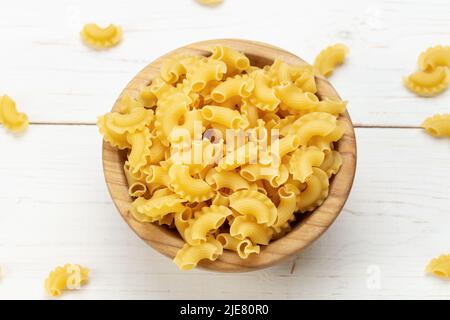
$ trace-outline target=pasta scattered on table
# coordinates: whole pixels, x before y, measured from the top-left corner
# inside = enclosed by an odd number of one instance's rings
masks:
[[[80,33],[81,38],[85,44],[93,48],[98,49],[104,49],[112,47],[116,45],[121,41],[122,37],[122,29],[118,26],[111,24],[107,27],[103,28],[94,23],[85,25]]]
[[[0,124],[4,126],[8,130],[15,133],[20,133],[24,131],[28,128],[29,124],[28,118],[26,114],[18,112],[17,110],[15,101],[5,94],[4,96],[0,96]]]
[[[326,77],[329,77],[337,66],[343,64],[347,55],[349,51],[348,47],[342,44],[336,44],[326,48],[319,53],[315,60],[314,65],[315,69],[321,74]]]
[[[436,46],[428,49],[424,52],[420,54],[418,61],[419,70],[411,74],[403,79],[405,87],[419,96],[430,97],[440,94],[448,88],[450,81],[450,46]]]
[[[426,268],[426,272],[435,276],[442,278],[450,278],[450,254],[445,254],[447,255],[442,255],[436,258],[432,259],[429,263]]]
[[[226,250],[234,252],[242,259],[258,254],[264,246],[288,232],[292,222],[321,205],[328,195],[329,179],[337,173],[344,160],[333,145],[344,135],[345,125],[338,117],[346,110],[347,102],[316,96],[314,68],[308,65],[290,65],[279,59],[264,68],[253,67],[245,55],[229,47],[214,46],[210,57],[183,55],[168,59],[162,65],[159,75],[133,97],[123,96],[115,110],[98,118],[99,129],[105,140],[114,147],[127,150],[128,157],[124,167],[130,194],[134,199],[130,211],[133,218],[142,223],[157,223],[177,230],[185,244],[173,260],[181,270],[193,269],[202,259],[215,260]],[[323,57],[324,66],[334,65],[338,60],[333,52],[332,57]],[[187,152],[185,148],[192,145],[193,152]]]
[[[78,290],[83,285],[87,283],[89,274],[89,270],[86,268],[76,264],[65,264],[67,265],[57,267],[52,271],[50,273],[48,277],[45,281],[45,290],[48,295],[54,297],[60,296],[64,290]]]
[[[450,137],[450,114],[437,114],[433,116],[428,118],[422,123],[421,127],[425,129],[429,134],[434,136],[437,137]]]

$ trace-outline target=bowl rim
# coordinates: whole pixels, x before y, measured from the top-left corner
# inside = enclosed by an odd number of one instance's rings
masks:
[[[256,270],[271,266],[297,254],[320,237],[332,224],[340,213],[348,197],[352,187],[356,170],[356,140],[353,125],[347,110],[339,119],[345,128],[344,136],[335,145],[335,149],[339,151],[344,159],[339,172],[330,180],[329,194],[321,206],[303,217],[299,223],[295,224],[290,232],[266,246],[261,246],[261,254],[253,255],[245,260],[240,259],[237,254],[225,250],[223,255],[214,261],[201,261],[198,267],[210,270],[224,272],[240,272]],[[134,219],[130,212],[130,206],[133,199],[128,195],[128,186],[123,169],[123,164],[125,160],[123,153],[112,147],[104,141],[102,147],[102,161],[105,180],[111,197],[119,213],[135,233],[149,245],[166,256],[173,259],[177,251],[183,246],[184,242],[180,236],[165,227],[150,223],[141,223]],[[136,95],[142,86],[148,85],[152,77],[156,76],[162,62],[168,57],[180,54],[196,54],[207,55],[209,48],[215,45],[226,45],[245,53],[253,64],[271,63],[277,56],[289,63],[302,64],[307,64],[304,60],[286,50],[264,43],[250,40],[234,39],[213,39],[194,43],[181,47],[161,56],[146,66],[129,82],[116,101],[112,110],[117,110],[119,102],[124,95]],[[316,82],[318,89],[317,95],[322,99],[327,97],[340,99],[339,95],[326,78],[316,75]]]

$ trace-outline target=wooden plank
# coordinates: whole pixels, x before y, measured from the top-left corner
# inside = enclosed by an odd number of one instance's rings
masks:
[[[330,229],[323,236],[296,259],[262,271],[237,274],[221,274],[197,270],[186,273],[179,272],[172,262],[151,249],[134,234],[123,221],[112,204],[105,186],[101,165],[101,140],[94,126],[42,126],[32,125],[24,137],[16,138],[1,131],[2,159],[0,169],[0,264],[4,270],[0,285],[0,298],[44,298],[43,282],[49,271],[57,265],[69,262],[80,263],[92,269],[91,282],[79,292],[67,293],[62,297],[67,299],[114,298],[158,298],[162,299],[179,298],[272,298],[276,299],[353,298],[449,298],[448,282],[424,276],[423,270],[428,260],[434,256],[448,251],[450,216],[448,210],[450,181],[444,178],[450,176],[449,154],[450,146],[449,140],[436,140],[417,129],[357,129],[358,153],[358,167],[354,187],[344,211]]]
[[[449,111],[449,93],[430,99],[418,98],[403,88],[401,78],[415,69],[418,54],[431,45],[448,44],[450,37],[449,2],[445,0],[429,0],[426,5],[421,2],[390,0],[368,2],[353,0],[345,4],[331,0],[294,3],[288,0],[280,0],[275,7],[273,0],[226,1],[215,9],[201,6],[192,1],[166,0],[157,3],[143,0],[135,1],[138,10],[130,11],[125,1],[97,1],[45,0],[34,3],[24,0],[3,3],[0,13],[0,36],[7,49],[0,51],[0,93],[8,93],[16,99],[20,107],[29,114],[33,122],[94,123],[97,116],[109,110],[122,89],[135,74],[154,59],[175,48],[197,41],[216,38],[244,38],[267,42],[292,52],[310,62],[323,47],[336,42],[346,43],[351,51],[348,62],[332,76],[331,80],[342,97],[350,101],[349,110],[355,124],[365,126],[417,126],[430,114]],[[118,47],[108,51],[97,52],[83,46],[77,34],[85,22],[113,23],[124,27],[124,42]],[[320,20],[320,28],[312,28]]]

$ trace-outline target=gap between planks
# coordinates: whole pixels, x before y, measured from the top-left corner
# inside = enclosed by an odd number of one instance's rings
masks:
[[[90,122],[53,122],[33,121],[35,122],[30,122],[30,125],[45,126],[45,125],[52,126],[96,126],[96,123]],[[421,127],[419,126],[407,125],[373,125],[355,124],[354,127],[355,128],[380,129],[421,129]]]

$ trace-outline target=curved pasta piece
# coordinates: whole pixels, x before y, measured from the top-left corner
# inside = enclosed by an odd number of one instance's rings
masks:
[[[246,75],[244,76],[238,76],[231,78],[229,78],[222,82],[211,91],[211,97],[215,102],[222,103],[230,99],[235,97],[239,97],[246,98],[250,96],[255,87],[254,80]]]
[[[323,161],[321,165],[320,164],[320,169],[327,173],[328,177],[330,177],[338,172],[341,166],[343,161],[342,157],[340,153],[334,150],[331,151],[326,153]]]
[[[272,227],[278,234],[283,229],[289,228],[289,222],[294,220],[295,216],[294,214],[297,208],[297,191],[293,185],[287,184],[282,187],[278,189],[278,196],[280,200],[277,209],[277,219],[275,223]]]
[[[284,137],[278,140],[277,146],[275,146],[273,142],[270,146],[270,155],[275,156],[277,156],[279,160],[289,153],[293,152],[293,151],[298,149],[300,145],[300,137],[296,135],[291,135],[289,134]]]
[[[450,46],[441,46],[439,45],[434,47],[428,48],[425,52],[421,53],[418,60],[418,64],[421,70],[426,71],[431,71],[440,66],[445,67],[450,67]]]
[[[257,126],[257,123],[259,119],[259,115],[258,108],[254,106],[249,104],[245,99],[240,107],[240,111],[242,115],[242,116],[246,118],[250,128]]]
[[[207,60],[207,61],[200,63],[200,65],[191,72],[186,73],[186,77],[190,85],[191,90],[195,92],[199,92],[203,90],[210,82],[215,81],[221,81],[227,71],[227,66],[224,62],[217,60]]]
[[[324,112],[329,113],[335,116],[337,116],[345,112],[348,102],[346,101],[330,99],[331,98],[326,98],[323,100],[319,101],[319,102],[315,110],[315,111],[320,112]]]
[[[292,83],[287,85],[283,85],[276,88],[276,92],[277,96],[282,102],[281,108],[284,108],[288,110],[292,113],[307,112],[311,112],[316,110],[319,104],[319,100],[317,96],[313,93],[309,92],[305,92]]]
[[[294,84],[305,92],[317,93],[317,87],[315,79],[314,69],[312,66],[308,65],[307,66],[303,66],[297,70],[299,70],[297,77],[295,81]]]
[[[140,197],[134,200],[131,206],[131,213],[136,220],[142,222],[154,222],[160,219],[167,214],[181,212],[185,209],[183,203],[185,200],[181,199],[174,194],[158,197],[154,195],[151,199],[147,199]]]
[[[438,67],[432,71],[428,72],[422,71],[417,71],[408,76],[404,78],[404,85],[411,91],[420,96],[434,96],[444,91],[448,87],[450,80],[450,73],[448,68],[444,67]]]
[[[126,138],[131,146],[131,150],[128,156],[128,161],[131,169],[133,173],[140,171],[147,163],[148,156],[150,155],[150,149],[152,142],[150,133],[148,128],[145,128],[144,130],[129,134]]]
[[[215,170],[210,170],[206,178],[206,181],[217,190],[224,189],[228,189],[234,192],[241,190],[245,190],[250,188],[250,185],[247,180],[242,177],[237,173],[232,171],[224,171],[218,172]]]
[[[243,118],[238,111],[223,107],[207,105],[202,108],[201,113],[204,120],[220,124],[228,128],[236,130],[243,127],[244,123]]]
[[[238,51],[226,46],[215,46],[211,48],[212,55],[211,56],[212,59],[223,61],[227,67],[227,75],[229,76],[234,75],[248,69],[250,66],[250,60],[243,54]]]
[[[275,89],[271,87],[271,82],[269,77],[262,71],[258,70],[250,75],[254,80],[255,84],[255,87],[252,94],[248,99],[250,103],[251,103],[259,109],[265,111],[274,111],[278,106],[280,102],[279,98],[276,96]]]
[[[136,198],[138,197],[142,197],[147,191],[147,187],[145,183],[138,181],[136,181],[130,184],[129,182],[128,194],[132,197]]]
[[[247,190],[235,192],[229,196],[230,203],[230,207],[240,213],[240,214],[252,216],[256,218],[257,223],[261,224],[265,224],[269,227],[275,223],[277,216],[277,210],[273,202],[265,195],[259,192],[255,191]]]
[[[246,179],[247,181],[254,182],[258,180],[265,180],[269,182],[271,186],[276,188],[281,186],[282,184],[286,182],[289,176],[289,172],[287,166],[283,163],[278,167],[274,167],[270,165],[250,164],[243,166],[240,170],[240,175]]]
[[[20,133],[24,131],[28,128],[29,124],[28,118],[26,114],[18,112],[16,107],[16,103],[9,96],[5,95],[0,97],[0,123],[7,129],[12,132],[16,133]]]
[[[218,5],[219,4],[223,2],[223,0],[197,0],[197,2],[203,5],[212,6]]]
[[[174,223],[175,227],[182,238],[183,238],[186,242],[185,231],[189,226],[189,222],[194,216],[192,208],[186,207],[185,208],[185,209],[174,214]]]
[[[307,186],[305,190],[301,192],[299,196],[298,203],[298,207],[299,211],[303,213],[314,210],[317,207],[321,205],[328,195],[329,180],[327,174],[322,170],[318,168],[313,168],[313,174],[306,181]]]
[[[192,245],[197,245],[202,243],[206,241],[208,234],[212,231],[216,231],[226,220],[226,218],[232,214],[232,211],[228,208],[224,206],[219,206],[211,205],[210,207],[206,207],[202,208],[195,218],[191,221],[189,227],[185,231],[184,235],[187,242]]]
[[[68,289],[70,290],[79,289],[81,285],[83,285],[87,283],[89,275],[89,271],[88,269],[77,264],[66,264],[66,265],[57,267],[52,271],[50,273],[46,280],[44,285],[46,293],[50,296],[55,297],[60,296],[64,290]]]
[[[425,129],[430,135],[437,137],[450,137],[450,114],[437,114],[433,116],[426,119],[421,125],[421,127]]]
[[[426,268],[426,272],[435,276],[442,278],[450,278],[450,254],[446,254],[448,255],[442,255],[436,258],[432,259],[429,263]]]
[[[211,186],[210,186],[203,180],[194,178],[190,175],[188,166],[183,165],[173,164],[169,170],[170,183],[173,190],[177,194],[182,198],[190,202],[198,202],[205,201],[212,198],[215,193]]]
[[[321,165],[324,161],[325,155],[320,149],[314,146],[309,147],[303,147],[295,151],[292,156],[289,162],[289,172],[294,176],[292,177],[302,183],[306,182],[307,178],[313,174],[313,167],[317,167]]]
[[[324,137],[328,135],[336,128],[337,124],[336,117],[330,114],[322,112],[313,112],[305,115],[301,117],[292,124],[289,129],[289,134],[295,134],[299,136],[300,140],[300,145],[304,146],[308,145],[310,139],[315,136],[320,136]]]
[[[168,174],[168,169],[161,166],[155,165],[150,165],[142,170],[142,172],[146,175],[145,180],[147,184],[152,185],[159,186],[170,187],[170,178]]]
[[[259,245],[255,245],[248,239],[241,240],[232,236],[228,233],[221,233],[216,236],[216,240],[218,240],[222,245],[224,249],[233,251],[237,252],[241,259],[246,259],[253,253],[258,254],[260,253],[260,249]]]
[[[133,133],[137,131],[142,130],[152,122],[154,117],[153,110],[142,108],[136,108],[131,110],[129,114],[122,114],[114,112],[105,115],[106,119],[106,124],[108,128],[118,134]]]
[[[341,44],[336,44],[326,48],[319,53],[314,62],[314,66],[320,73],[326,77],[329,77],[333,72],[336,67],[337,66],[343,63],[349,51],[345,45]]]
[[[219,241],[211,238],[205,242],[197,246],[193,246],[186,244],[178,251],[174,260],[175,264],[179,267],[179,269],[184,271],[194,269],[201,260],[206,259],[213,261],[217,259],[223,252],[223,248]]]
[[[182,77],[186,75],[187,71],[185,67],[179,60],[170,58],[164,61],[161,67],[161,72],[160,70],[161,77],[164,81],[168,83],[173,84],[179,81]]]
[[[116,45],[121,41],[122,37],[122,29],[116,25],[110,24],[108,27],[102,28],[96,24],[92,23],[85,25],[80,33],[82,39],[84,43],[93,48],[98,49],[103,49],[112,47]]]
[[[244,215],[235,217],[230,227],[230,235],[238,239],[243,240],[247,238],[253,242],[251,243],[266,245],[270,242],[273,233],[272,229],[262,224],[257,223],[253,217],[248,215]]]

